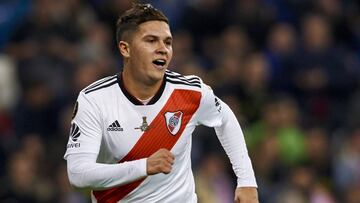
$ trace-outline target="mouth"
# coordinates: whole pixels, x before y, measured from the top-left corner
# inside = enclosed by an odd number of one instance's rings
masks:
[[[166,64],[166,60],[162,59],[157,59],[152,62],[155,66],[156,65],[157,68],[164,68]]]

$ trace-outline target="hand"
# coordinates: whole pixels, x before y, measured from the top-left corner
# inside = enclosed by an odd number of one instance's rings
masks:
[[[153,154],[148,158],[147,159],[147,174],[149,175],[153,175],[158,173],[162,173],[167,174],[171,172],[173,163],[174,163],[174,156],[169,150],[165,149],[159,149],[158,151]]]
[[[239,188],[236,188],[234,201],[236,202],[234,203],[259,203],[257,191],[257,188],[253,187],[238,187]]]

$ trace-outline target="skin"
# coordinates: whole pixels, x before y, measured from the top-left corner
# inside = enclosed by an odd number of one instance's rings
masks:
[[[118,46],[121,54],[124,59],[123,79],[127,89],[133,96],[141,100],[145,100],[154,96],[160,87],[166,70],[172,58],[173,53],[172,46],[172,35],[168,24],[163,21],[148,21],[139,25],[137,30],[130,36],[128,40],[120,41]],[[174,162],[174,155],[168,150],[164,149],[160,149],[148,158],[147,159],[147,175],[153,175],[159,173],[167,174],[171,172],[172,166]],[[157,66],[152,62],[157,59],[162,59],[166,60],[166,64],[163,66]]]
[[[162,173],[167,174],[171,172],[173,163],[174,163],[174,156],[169,150],[165,149],[160,149],[149,157],[147,160],[147,174],[149,175],[153,175],[158,173]]]
[[[173,53],[172,46],[172,37],[169,26],[166,22],[160,21],[148,21],[139,25],[137,32],[136,30],[129,41],[120,41],[119,46],[120,52],[124,59],[124,65],[123,78],[127,89],[134,97],[144,100],[150,98],[157,92],[160,87],[166,70],[172,58]],[[162,59],[166,60],[166,64],[162,67],[157,66],[152,62],[157,59]]]
[[[173,53],[172,46],[172,36],[168,23],[161,21],[149,21],[143,23],[138,26],[138,30],[136,30],[128,40],[120,41],[118,46],[121,54],[124,59],[123,79],[127,89],[133,96],[139,99],[144,100],[148,99],[154,96],[160,87],[166,70],[172,58]],[[150,175],[161,173],[167,174],[171,172],[175,157],[168,149],[160,149],[159,150],[147,158],[147,174]],[[258,203],[257,189],[252,187],[240,187],[236,189],[234,201],[237,203]],[[166,60],[166,64],[163,66],[157,66],[152,62],[157,59],[162,59]]]
[[[257,188],[253,187],[238,187],[237,189],[236,187],[234,201],[236,203],[259,203],[257,191]]]

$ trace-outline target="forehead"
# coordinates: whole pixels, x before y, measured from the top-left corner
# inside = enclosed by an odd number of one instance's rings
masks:
[[[169,26],[166,22],[162,21],[148,21],[139,25],[137,35],[140,35],[138,36],[143,37],[149,35],[157,36],[161,38],[164,38],[171,37],[171,32]]]

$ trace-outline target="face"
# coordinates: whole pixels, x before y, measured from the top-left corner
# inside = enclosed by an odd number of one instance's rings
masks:
[[[129,41],[123,43],[128,43],[128,50],[122,50],[121,43],[120,41],[120,48],[121,52],[124,57],[125,61],[125,68],[130,74],[137,82],[142,82],[148,85],[152,85],[162,81],[165,72],[172,58],[173,51],[172,50],[172,37],[169,26],[166,22],[160,21],[150,21],[140,24],[138,30],[134,33]]]

